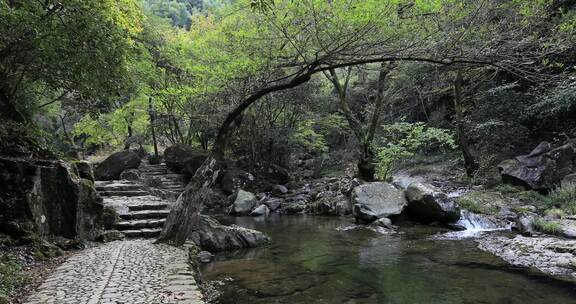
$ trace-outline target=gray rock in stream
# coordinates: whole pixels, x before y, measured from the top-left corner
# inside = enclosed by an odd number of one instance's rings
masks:
[[[424,223],[438,222],[443,223],[455,223],[460,217],[460,209],[456,203],[443,192],[431,185],[418,182],[410,184],[406,190],[406,197],[408,201],[407,213],[413,218]]]
[[[253,209],[257,203],[257,199],[255,195],[249,192],[240,189],[237,193],[232,208],[231,213],[235,215],[248,215]]]
[[[477,240],[480,249],[487,251],[501,258],[510,264],[521,267],[535,269],[558,278],[576,280],[576,261],[574,254],[576,251],[576,243],[572,240],[565,240],[554,237],[531,237],[517,236],[513,238],[507,236],[488,235]]]
[[[407,203],[403,191],[399,190],[389,183],[381,182],[374,182],[361,185],[355,188],[352,193],[353,215],[358,222],[371,222],[386,217],[402,213]]]
[[[263,204],[253,210],[250,214],[250,215],[255,216],[268,216],[270,212],[270,210],[267,206]]]
[[[259,231],[245,228],[235,225],[227,226],[221,224],[216,220],[207,216],[201,215],[198,229],[192,232],[189,238],[192,241],[203,250],[213,252],[225,251],[246,248],[250,248],[263,245],[269,242],[269,239],[266,235]]]

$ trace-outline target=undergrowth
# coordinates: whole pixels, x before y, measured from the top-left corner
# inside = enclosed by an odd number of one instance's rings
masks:
[[[533,228],[537,231],[548,234],[553,235],[559,235],[562,231],[561,225],[559,223],[551,221],[547,221],[539,218],[535,219],[532,223]]]
[[[0,304],[6,304],[10,303],[18,290],[28,282],[28,277],[23,273],[22,268],[17,262],[14,256],[7,254],[0,254]]]

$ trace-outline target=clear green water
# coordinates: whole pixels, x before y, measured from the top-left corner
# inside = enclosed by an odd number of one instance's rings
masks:
[[[202,266],[203,280],[228,280],[222,288],[219,304],[290,303],[427,303],[517,303],[521,304],[536,303],[576,303],[576,286],[567,283],[563,283],[507,266],[497,258],[478,250],[472,240],[433,240],[428,237],[440,231],[424,226],[402,227],[400,235],[383,235],[367,230],[340,231],[336,228],[349,225],[349,220],[336,218],[296,216],[286,216],[263,219],[243,218],[226,218],[227,222],[264,231],[273,238],[272,244],[264,248],[217,255],[215,262]]]

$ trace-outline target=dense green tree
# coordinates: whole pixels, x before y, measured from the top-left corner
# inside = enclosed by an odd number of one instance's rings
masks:
[[[129,59],[134,37],[141,29],[142,14],[134,0],[100,1],[65,0],[61,1],[15,1],[1,0],[0,5],[0,92],[0,113],[20,121],[28,120],[32,114],[40,108],[66,98],[78,100],[78,106],[87,109],[93,109],[92,105],[97,104],[119,93],[123,89],[126,63]]]

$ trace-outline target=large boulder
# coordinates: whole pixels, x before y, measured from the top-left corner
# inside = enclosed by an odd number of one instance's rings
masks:
[[[498,165],[504,183],[521,186],[530,189],[544,191],[552,189],[560,184],[564,177],[576,171],[576,148],[571,144],[566,144],[553,149],[550,143],[542,142],[528,155],[519,156],[513,159],[506,160]]]
[[[389,183],[381,182],[374,182],[361,185],[355,188],[352,193],[353,215],[358,222],[370,222],[393,215],[401,214],[407,203],[403,191],[399,190]]]
[[[133,169],[137,169],[140,165],[141,159],[136,153],[131,150],[125,150],[123,151],[117,152],[111,155],[98,165],[94,171],[95,179],[98,180],[115,180],[119,179],[122,172],[126,170]]]
[[[189,239],[192,241],[203,250],[213,252],[224,251],[255,247],[263,245],[269,242],[269,238],[264,234],[262,232],[237,226],[236,225],[226,226],[221,224],[216,220],[207,216],[201,215],[199,221],[199,227],[191,233]]]
[[[164,152],[164,159],[167,167],[171,170],[176,173],[181,173],[185,174],[189,176],[193,176],[197,170],[207,158],[207,153],[203,151],[199,151],[187,145],[179,144],[167,148]]]
[[[255,182],[255,177],[251,174],[242,170],[233,168],[232,169],[228,169],[222,173],[220,181],[221,187],[223,191],[227,194],[231,194],[235,192],[239,189],[243,189],[251,186]]]
[[[408,186],[405,193],[408,201],[407,211],[410,216],[419,221],[426,223],[436,222],[445,223],[455,223],[460,217],[460,209],[453,199],[449,198],[447,195],[431,185],[418,182],[414,182]]]
[[[236,197],[232,205],[231,213],[235,215],[248,215],[254,208],[257,202],[257,199],[255,195],[249,192],[242,190],[238,190]]]
[[[0,228],[2,232],[7,232],[16,237],[23,237],[33,233],[37,233],[42,236],[59,236],[71,239],[84,239],[93,240],[102,228],[102,217],[104,207],[96,192],[93,182],[79,177],[71,164],[61,161],[20,160],[0,158],[0,209],[4,211],[0,214]],[[2,227],[11,227],[9,231],[1,228]]]

